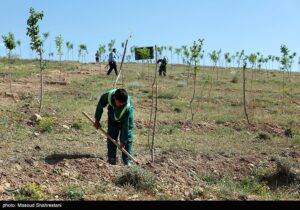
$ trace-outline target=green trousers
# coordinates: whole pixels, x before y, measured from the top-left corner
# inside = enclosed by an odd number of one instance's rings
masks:
[[[159,71],[159,75],[161,76],[163,76],[161,75],[166,76],[166,67],[164,66],[160,66]]]
[[[116,122],[113,122],[109,121],[108,126],[108,135],[109,135],[114,139],[118,141],[119,134],[121,129],[121,124]],[[108,158],[116,160],[116,157],[117,147],[113,142],[108,139],[107,140]],[[125,150],[131,155],[132,155],[132,146],[133,142],[130,140],[134,139],[131,137],[129,141],[123,146],[125,146]],[[131,162],[130,158],[128,158],[122,151],[122,159],[124,164],[126,164],[129,162]]]

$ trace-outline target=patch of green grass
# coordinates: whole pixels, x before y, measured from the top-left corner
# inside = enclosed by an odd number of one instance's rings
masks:
[[[17,191],[16,196],[16,200],[40,200],[44,199],[44,192],[45,188],[36,184],[37,183],[31,183],[24,186],[23,186]]]
[[[158,132],[159,132],[163,134],[171,134],[177,132],[175,131],[180,131],[181,127],[181,125],[177,123],[172,123],[170,124],[163,124],[158,127]]]
[[[50,133],[52,131],[56,124],[56,119],[52,117],[50,117],[44,116],[39,122],[38,128],[41,133],[46,132]]]
[[[153,174],[137,166],[135,166],[124,170],[120,176],[118,177],[116,182],[117,184],[122,186],[127,185],[131,185],[135,188],[139,190],[152,191],[154,190],[155,186],[155,178]]]
[[[264,132],[260,132],[256,138],[262,140],[270,140],[271,138],[271,137],[268,133]]]
[[[294,144],[300,144],[300,135],[296,134],[298,135],[294,135],[292,141]]]
[[[211,185],[215,184],[219,184],[217,183],[222,182],[222,178],[218,177],[220,176],[211,175],[207,175],[199,178],[201,178],[201,179]]]
[[[238,83],[238,79],[237,75],[234,75],[231,80],[231,83],[237,84]]]
[[[270,167],[268,167],[260,166],[256,168],[255,171],[255,177],[259,178],[257,179],[262,179],[262,178],[271,176],[274,172],[274,169]]]
[[[62,174],[62,169],[60,168],[53,168],[52,171],[53,174],[60,175]]]
[[[72,186],[67,187],[64,192],[64,196],[66,199],[73,200],[83,200],[84,194],[84,193],[81,187],[75,186],[72,185]]]
[[[71,128],[78,130],[82,130],[88,127],[88,124],[87,123],[80,120],[78,121],[76,121],[72,123]]]
[[[112,189],[112,183],[107,181],[103,181],[99,183],[95,186],[95,190],[99,193],[99,192],[101,193],[105,193],[110,190]]]
[[[135,81],[130,83],[127,85],[127,88],[130,90],[139,90],[144,88],[144,84],[140,82]]]
[[[262,196],[268,196],[266,195],[270,194],[270,188],[264,183],[259,182],[256,178],[248,177],[246,177],[240,181],[238,187],[242,190],[248,193],[253,194],[254,194]]]
[[[278,174],[279,174],[285,177],[290,177],[292,173],[291,172],[292,166],[293,168],[293,163],[286,158],[278,158],[274,161],[276,161],[277,173]]]
[[[158,93],[158,98],[161,99],[176,99],[177,97],[178,96],[174,94],[176,93],[166,92],[160,92],[162,93]],[[151,99],[151,96],[150,97]]]

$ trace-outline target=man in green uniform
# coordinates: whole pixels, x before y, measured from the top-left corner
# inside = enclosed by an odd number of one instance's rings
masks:
[[[166,76],[166,70],[167,60],[165,56],[163,59],[159,59],[157,62],[157,63],[161,62],[161,64],[159,68],[159,76]]]
[[[118,137],[120,132],[120,146],[126,150],[132,156],[133,132],[134,122],[133,111],[133,107],[130,96],[129,96],[125,89],[112,89],[101,96],[96,109],[95,116],[95,121],[94,125],[98,130],[101,125],[100,122],[104,108],[108,105],[108,129],[107,133],[114,139],[118,142]],[[108,159],[108,163],[115,165],[117,161],[116,156],[116,152],[117,148],[115,144],[107,139]],[[131,161],[126,155],[122,153],[122,158],[124,165],[130,165]]]

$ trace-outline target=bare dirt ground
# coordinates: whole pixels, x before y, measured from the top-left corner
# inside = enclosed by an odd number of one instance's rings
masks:
[[[114,184],[109,188],[105,189],[102,196],[93,191],[93,187],[101,183],[116,183],[116,179],[124,169],[121,163],[115,166],[109,165],[106,161],[105,152],[101,156],[90,153],[71,152],[67,151],[58,153],[51,151],[40,142],[36,141],[29,146],[8,147],[4,144],[0,144],[0,152],[7,152],[9,158],[0,159],[0,200],[14,199],[14,193],[19,188],[29,183],[35,183],[46,188],[46,199],[64,199],[63,189],[67,184],[85,186],[89,189],[83,199],[95,200],[102,199],[116,200],[121,199],[129,200],[152,199],[216,199],[227,199],[218,195],[218,186],[211,186],[202,176],[217,177],[218,181],[226,177],[231,177],[233,181],[238,182],[249,176],[254,176],[258,167],[262,165],[272,168],[277,168],[272,154],[263,151],[255,153],[247,154],[217,150],[212,153],[203,150],[197,153],[192,153],[186,148],[179,151],[165,151],[158,146],[156,153],[155,162],[151,164],[149,154],[140,152],[135,157],[140,160],[142,168],[156,175],[157,188],[155,192],[148,193],[144,192],[128,191],[124,187]],[[178,125],[179,129],[185,134],[201,135],[207,133],[229,128],[237,132],[245,130],[256,133],[264,132],[276,138],[285,138],[289,135],[288,131],[277,123],[257,123],[249,126],[244,120],[219,122],[210,120],[204,121],[199,121],[180,120],[176,121],[164,120],[158,120],[158,127]],[[61,80],[68,82],[67,87],[78,87],[78,90],[62,90],[62,86],[58,84],[53,85],[45,84],[44,88],[45,92],[61,92],[65,95],[78,95],[82,94],[76,80],[83,80],[92,76],[104,76],[106,72],[98,66],[90,64],[82,67],[77,67],[75,71],[64,73]],[[40,80],[38,73],[29,77],[16,79],[13,83],[13,92],[17,94],[21,100],[29,96],[38,96]],[[9,90],[9,81],[5,78],[0,78],[1,106],[5,112],[9,113],[8,107],[17,105],[12,97],[8,97],[4,94]],[[279,149],[276,152],[296,163],[300,163],[299,145],[290,143]],[[253,193],[248,195],[240,194],[236,191],[231,194],[228,199],[265,199],[258,196]],[[44,81],[57,81],[59,74],[58,69],[49,69],[44,76]],[[135,107],[138,113],[149,109],[151,103],[150,99],[142,99]],[[140,119],[135,122],[137,130],[149,128],[147,119]],[[174,111],[168,106],[159,108],[161,112],[170,112]],[[24,107],[20,112],[36,113],[30,108]],[[20,125],[29,126],[26,121],[20,119]],[[208,145],[215,145],[216,141],[211,143],[207,141]],[[18,159],[18,154],[24,154]],[[196,190],[201,187],[200,193]],[[93,142],[93,146],[99,142]],[[298,196],[294,194],[293,198]]]

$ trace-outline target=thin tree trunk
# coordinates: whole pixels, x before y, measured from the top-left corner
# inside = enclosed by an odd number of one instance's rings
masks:
[[[187,83],[187,88],[189,84],[190,72],[190,64],[188,64],[187,70],[188,70]]]
[[[39,112],[40,114],[42,109],[43,95],[43,74],[42,59],[42,54],[40,51],[39,55],[40,53],[40,101]]]
[[[195,60],[194,73],[194,81],[193,94],[190,102],[190,106],[192,119],[193,122],[194,116],[193,108],[192,104],[195,97],[196,87],[196,74],[197,76],[196,72],[197,74],[196,70],[197,72],[196,62]]]
[[[157,48],[155,44],[155,55],[156,63],[154,79],[152,85],[152,100],[150,113],[150,117],[148,129],[148,145],[150,150],[152,162],[154,162],[154,151],[155,131],[153,131],[157,128],[154,128],[155,125],[156,127],[156,120],[157,106],[157,102],[158,94],[156,90],[156,107],[154,123],[153,127],[152,126],[152,119],[154,104],[154,86],[156,83],[156,89],[157,87],[157,80],[156,82],[157,74],[157,66],[158,68],[157,59]],[[152,144],[150,148],[150,131],[151,127],[153,129],[152,135],[153,133],[152,140]]]
[[[285,73],[283,69],[282,73],[283,77],[282,78],[282,114],[284,111],[284,100],[285,96],[284,98],[285,94],[285,82],[284,73]]]
[[[253,89],[253,81],[254,75],[253,71],[255,70],[254,67],[255,66],[252,66],[251,73],[251,83],[250,87],[251,101],[252,117],[253,118],[254,118],[255,112],[255,110],[254,105],[256,101],[254,96]]]
[[[248,124],[250,124],[250,123],[247,111],[246,104],[246,77],[245,73],[247,64],[245,63],[244,62],[243,71],[243,99],[244,111]]]
[[[59,82],[61,79],[61,71],[62,73],[61,69],[62,69],[61,56],[60,57],[60,69]]]
[[[211,82],[210,83],[210,87],[208,97],[210,99],[211,92],[213,84],[213,74],[216,67],[216,65],[214,65],[212,72],[212,74],[210,78]]]
[[[10,76],[9,81],[10,89],[10,93],[12,93],[12,78],[11,67],[12,63],[11,58],[11,50],[9,50],[8,56],[9,70],[9,78]]]
[[[155,136],[156,130],[157,118],[158,102],[158,89],[157,80],[156,83],[156,89],[155,104],[154,120],[153,130],[152,137],[151,152],[151,159],[154,164],[154,156],[155,148],[154,150]]]
[[[216,68],[217,74],[217,82],[219,78],[219,72],[218,68]]]
[[[172,66],[173,62],[172,63],[173,55],[172,50],[171,52],[171,57],[170,70],[172,70]]]
[[[150,82],[150,76],[149,63],[149,59],[148,61],[147,69],[148,73],[148,79]]]
[[[155,74],[154,79],[152,85],[152,90],[151,105],[150,116],[148,130],[148,145],[150,150],[151,150],[150,145],[150,131],[152,124],[153,106],[154,108],[154,85],[156,80],[157,70],[157,65],[158,67],[157,60],[157,50],[155,45],[155,55],[156,63]]]

